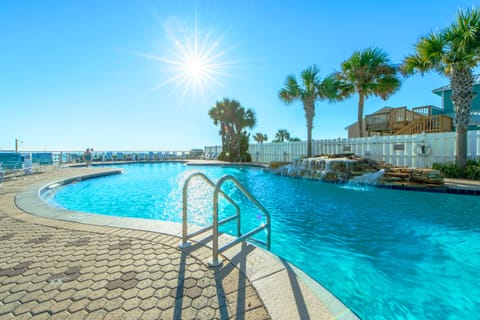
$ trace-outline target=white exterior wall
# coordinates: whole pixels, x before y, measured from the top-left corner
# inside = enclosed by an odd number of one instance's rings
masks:
[[[451,131],[446,133],[436,133],[412,135],[388,136],[378,136],[359,138],[313,140],[312,151],[313,155],[350,153],[367,158],[388,163],[397,166],[403,166],[421,168],[431,167],[434,162],[443,163],[454,162],[455,156],[456,133]],[[307,152],[307,142],[300,142],[250,144],[249,149],[253,162],[268,163],[272,161],[282,161],[289,162],[297,158],[305,157]],[[480,160],[480,131],[468,131],[468,159]],[[205,147],[206,154],[218,154],[222,151],[220,146]],[[429,147],[428,155],[419,155],[418,150],[420,144],[424,144]]]

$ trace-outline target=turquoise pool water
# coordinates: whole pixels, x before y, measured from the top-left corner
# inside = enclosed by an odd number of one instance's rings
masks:
[[[190,167],[181,164],[133,164],[124,166],[126,174],[95,179],[69,185],[59,190],[52,201],[68,209],[113,215],[177,221],[181,220],[183,182],[192,172],[203,172],[215,181],[227,173],[236,176],[246,187],[269,211],[272,217],[272,252],[292,262],[329,290],[363,319],[474,319],[480,315],[480,197],[377,189],[361,189],[277,176],[255,168]],[[201,225],[211,222],[211,189],[194,179],[190,193],[190,222]],[[243,203],[242,217],[247,228],[258,225],[263,219],[228,183],[224,189],[233,198]],[[222,205],[221,216],[230,213],[230,209]],[[223,230],[233,233],[234,227],[228,224]]]

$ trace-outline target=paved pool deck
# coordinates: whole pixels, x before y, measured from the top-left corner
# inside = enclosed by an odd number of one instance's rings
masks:
[[[480,181],[476,180],[459,179],[449,178],[445,178],[445,185],[449,187],[450,188],[454,188],[458,190],[480,190]]]
[[[319,285],[293,266],[266,251],[245,243],[237,245],[223,253],[224,264],[215,268],[209,268],[207,262],[211,255],[209,234],[194,238],[192,246],[184,251],[179,249],[181,230],[180,224],[140,219],[122,218],[80,213],[51,207],[42,202],[38,195],[40,189],[55,182],[112,172],[113,168],[72,168],[47,169],[37,174],[19,177],[0,183],[0,319],[290,319],[358,319],[346,307]],[[228,236],[220,237],[220,243],[227,241]]]

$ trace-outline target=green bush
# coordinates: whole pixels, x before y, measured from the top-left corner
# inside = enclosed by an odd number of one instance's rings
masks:
[[[480,180],[480,161],[468,160],[465,172],[460,168],[453,163],[436,163],[432,164],[432,168],[441,171],[445,177],[450,178],[465,178],[475,180]]]
[[[466,176],[470,179],[476,180],[480,180],[480,161],[476,161],[470,160],[467,163],[466,172]]]
[[[438,170],[443,173],[444,176],[448,178],[461,178],[462,176],[462,170],[453,163],[443,163],[445,164],[439,163],[433,163],[432,165],[432,169],[434,169]]]
[[[251,155],[247,152],[243,152],[241,156],[235,153],[222,152],[218,157],[218,160],[222,161],[231,162],[251,162]]]

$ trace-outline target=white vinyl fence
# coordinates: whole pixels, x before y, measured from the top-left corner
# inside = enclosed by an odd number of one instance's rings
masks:
[[[361,138],[343,139],[313,140],[312,155],[353,153],[362,157],[388,163],[397,166],[403,166],[419,168],[431,167],[434,162],[443,163],[454,162],[456,138],[455,132],[437,133],[411,135],[389,136],[378,136]],[[288,162],[301,157],[305,157],[307,152],[307,145],[306,141],[296,142],[252,144],[248,148],[254,162],[268,163],[272,161],[283,161]],[[468,158],[480,160],[480,131],[468,131]],[[214,157],[222,152],[220,146],[205,147],[206,157]]]

